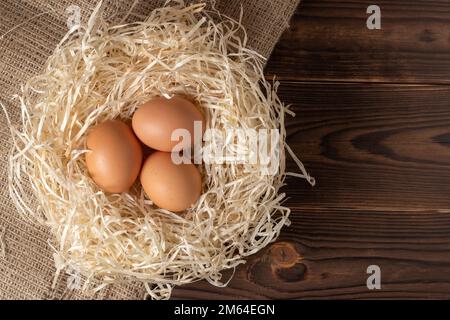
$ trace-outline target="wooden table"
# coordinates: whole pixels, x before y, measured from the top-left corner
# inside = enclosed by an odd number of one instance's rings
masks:
[[[277,76],[281,83],[279,94],[286,103],[292,104],[297,117],[288,121],[288,142],[316,179],[318,183],[313,189],[304,181],[288,177],[286,191],[290,197],[287,203],[292,209],[292,226],[284,228],[278,241],[248,260],[246,264],[237,269],[233,279],[227,288],[217,288],[203,282],[174,289],[173,298],[213,299],[232,299],[365,298],[450,298],[450,1],[410,0],[345,1],[339,0],[303,0],[291,22],[291,27],[282,37],[266,68],[267,77]],[[367,7],[375,3],[381,7],[381,30],[370,30],[366,27]],[[379,266],[381,273],[381,289],[368,290],[366,283],[370,264]],[[294,162],[288,161],[288,169],[295,170]]]

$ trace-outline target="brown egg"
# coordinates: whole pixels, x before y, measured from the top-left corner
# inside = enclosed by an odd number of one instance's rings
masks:
[[[173,164],[171,157],[171,153],[156,151],[148,157],[144,163],[140,176],[141,183],[146,194],[158,207],[175,212],[179,212],[185,210],[197,201],[201,193],[201,176],[195,165],[191,164]]]
[[[140,140],[148,146],[154,149],[167,152],[176,151],[192,146],[194,143],[194,121],[200,121],[202,125],[202,129],[200,135],[200,140],[205,128],[205,122],[202,114],[193,103],[180,97],[175,97],[168,99],[163,97],[157,98],[149,101],[140,107],[135,113],[132,119],[132,126],[135,133]],[[171,141],[171,136],[175,129],[185,129],[189,131],[191,137],[190,141]]]
[[[101,189],[107,192],[116,193],[120,193],[126,191],[134,182],[139,174],[142,162],[142,149],[140,144],[130,127],[122,121],[114,120],[109,120],[95,127],[87,136],[87,147],[91,152],[86,153],[86,162],[88,170],[92,178]]]

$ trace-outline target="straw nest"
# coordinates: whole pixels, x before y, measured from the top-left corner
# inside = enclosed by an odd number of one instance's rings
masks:
[[[244,263],[247,256],[255,253],[277,238],[283,226],[289,224],[289,209],[281,204],[286,195],[279,192],[285,176],[285,150],[290,151],[302,173],[293,174],[314,183],[285,142],[284,117],[290,110],[277,98],[276,87],[265,80],[262,72],[264,58],[246,47],[246,34],[240,22],[205,9],[203,4],[187,6],[176,4],[154,10],[144,22],[110,26],[101,17],[98,6],[86,25],[72,28],[49,58],[43,72],[24,84],[18,97],[22,113],[22,121],[19,127],[12,126],[13,148],[10,158],[9,183],[11,196],[22,214],[49,227],[55,236],[51,243],[57,267],[57,275],[69,268],[83,275],[83,289],[98,290],[111,283],[136,280],[144,283],[150,296],[154,298],[169,298],[173,286],[204,279],[217,286],[227,285],[221,279],[221,272]],[[255,164],[237,163],[210,164],[207,171],[202,165],[203,193],[198,202],[184,213],[177,214],[157,208],[145,195],[138,181],[128,192],[121,194],[108,194],[101,191],[88,175],[84,156],[86,133],[91,127],[108,119],[130,119],[137,108],[152,97],[161,96],[169,97],[175,94],[185,96],[196,102],[206,117],[206,127],[223,130],[236,128],[277,129],[281,146],[276,174],[267,174]],[[226,148],[231,151],[246,147],[239,141],[228,141]]]

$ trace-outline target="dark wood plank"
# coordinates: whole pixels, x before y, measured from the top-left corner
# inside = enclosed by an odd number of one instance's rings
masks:
[[[282,79],[289,80],[324,81],[417,83],[450,83],[450,1],[411,0],[380,0],[375,2],[368,0],[342,1],[337,0],[303,0],[292,20],[290,29],[285,33],[276,47],[267,67],[267,74],[271,76],[275,74]],[[374,3],[381,7],[381,30],[368,30],[366,26],[366,8]]]
[[[291,103],[297,117],[287,121],[289,143],[317,179],[317,184],[313,189],[301,180],[289,178],[285,189],[290,198],[286,203],[292,210],[292,226],[284,228],[278,241],[258,254],[249,258],[247,264],[240,267],[227,288],[216,288],[204,281],[175,289],[173,298],[231,299],[266,298],[288,299],[308,298],[450,298],[450,169],[450,86],[406,85],[303,83],[283,82],[280,87],[280,95],[286,103]],[[373,264],[380,266],[382,275],[382,290],[367,290],[367,267]],[[288,169],[296,168],[290,159]]]
[[[413,213],[334,210],[304,210],[294,209],[292,216],[292,226],[285,228],[278,242],[265,249],[260,253],[251,257],[245,265],[239,267],[227,288],[215,288],[205,281],[176,288],[173,294],[174,299],[252,299],[347,298],[357,299],[372,298],[450,298],[450,215],[428,212]],[[381,270],[381,290],[369,290],[366,285],[368,275],[367,270],[368,265],[378,265]]]
[[[450,107],[450,86],[412,86],[353,84],[315,84],[283,83],[280,94],[286,102],[293,103],[293,109],[297,114],[297,118],[288,120],[288,141],[295,152],[300,156],[311,173],[317,180],[317,187],[309,189],[289,177],[287,189],[292,199],[290,204],[305,208],[351,208],[359,210],[408,211],[433,210],[450,213]],[[288,169],[294,170],[293,162],[289,162]]]

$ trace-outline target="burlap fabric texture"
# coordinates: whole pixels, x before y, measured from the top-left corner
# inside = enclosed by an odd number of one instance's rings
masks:
[[[101,290],[94,295],[88,295],[78,290],[69,290],[67,284],[69,279],[67,275],[61,276],[53,290],[52,286],[55,270],[52,254],[47,242],[52,237],[46,228],[24,221],[11,203],[7,186],[7,155],[11,147],[10,134],[4,113],[0,111],[0,273],[0,299],[142,299],[146,296],[144,286],[138,283],[117,284]],[[80,11],[81,21],[87,21],[97,2],[93,0],[1,0],[0,8],[0,100],[6,107],[13,123],[17,122],[20,116],[17,103],[10,98],[19,91],[20,85],[30,77],[39,73],[47,59],[68,29],[67,22],[73,11],[69,6],[77,6]],[[242,20],[248,32],[249,46],[267,58],[286,26],[300,0],[217,0],[214,5],[221,13],[238,19],[242,7],[244,13]],[[141,0],[136,2],[124,0],[108,0],[104,2],[106,15],[111,17],[111,21],[121,21],[125,16],[127,22],[143,20],[155,8],[164,4],[164,0]]]

